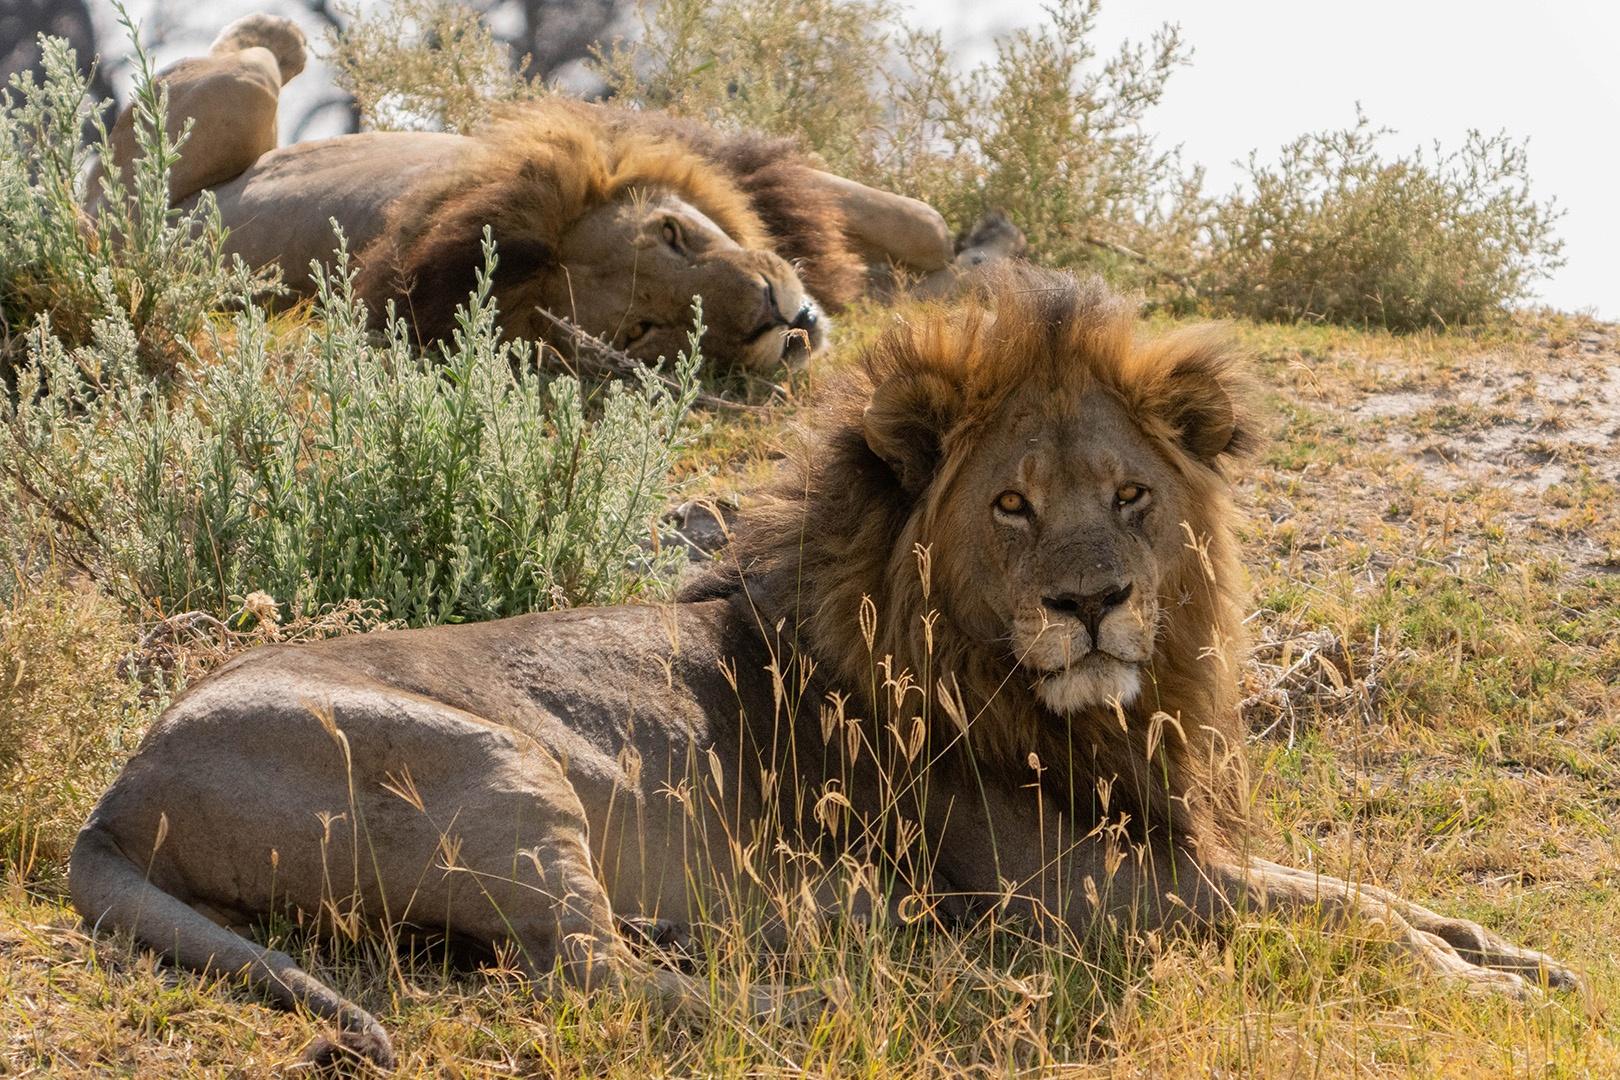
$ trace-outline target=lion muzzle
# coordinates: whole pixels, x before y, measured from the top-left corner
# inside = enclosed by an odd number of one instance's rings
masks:
[[[1151,656],[1153,616],[1151,599],[1140,596],[1129,582],[1083,594],[1057,591],[1041,595],[1038,608],[1033,606],[1014,621],[1013,642],[1022,666],[1036,675],[1035,692],[1042,702],[1055,711],[1065,713],[1098,706],[1129,705],[1141,691],[1141,665]]]

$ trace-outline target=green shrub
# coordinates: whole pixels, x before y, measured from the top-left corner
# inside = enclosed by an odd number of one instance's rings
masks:
[[[415,624],[485,618],[565,604],[619,601],[662,584],[678,553],[647,554],[642,548],[669,497],[668,472],[695,389],[696,354],[676,365],[672,390],[651,372],[632,385],[612,383],[589,403],[579,381],[536,374],[526,345],[501,341],[487,288],[496,257],[486,246],[486,273],[442,358],[422,357],[399,320],[380,339],[367,335],[365,308],[352,294],[346,253],[342,272],[324,281],[308,326],[269,326],[244,274],[237,279],[239,311],[228,327],[209,327],[203,339],[211,358],[193,357],[173,391],[141,373],[134,328],[110,295],[103,295],[89,344],[70,349],[46,319],[30,335],[29,361],[18,369],[18,399],[1,413],[0,456],[27,494],[11,512],[55,529],[61,553],[91,570],[120,598],[162,614],[195,608],[221,614],[251,590],[268,591],[298,616],[353,598],[380,602],[382,616]]]
[[[94,315],[110,302],[126,314],[146,369],[161,372],[174,364],[209,313],[226,305],[234,284],[221,256],[222,232],[211,196],[204,196],[193,209],[181,212],[168,207],[168,176],[187,134],[167,131],[162,92],[152,82],[153,73],[128,18],[138,76],[132,101],[141,156],[131,177],[107,170],[104,205],[94,221],[78,182],[91,151],[78,138],[93,109],[73,52],[63,40],[41,36],[43,81],[26,72],[12,76],[0,118],[0,375],[6,375],[17,354],[16,344],[40,314],[49,315],[55,333],[75,345],[89,340]],[[104,159],[107,134],[98,117]]]
[[[991,209],[1001,209],[1026,233],[1032,258],[1052,265],[1101,271],[1119,285],[1147,289],[1154,300],[1184,309],[1198,296],[1210,311],[1286,321],[1308,318],[1401,329],[1478,321],[1525,297],[1529,285],[1559,264],[1554,211],[1530,197],[1524,148],[1503,137],[1470,136],[1459,151],[1385,159],[1365,119],[1347,131],[1307,136],[1290,145],[1275,168],[1251,160],[1247,184],[1222,201],[1204,196],[1202,172],[1156,146],[1143,123],[1189,52],[1173,27],[1103,58],[1092,43],[1102,0],[1055,0],[1042,27],[1013,32],[998,43],[995,58],[971,71],[958,69],[936,35],[907,29],[888,0],[648,0],[638,37],[601,51],[596,70],[620,102],[793,138],[835,172],[930,202],[960,229]],[[453,0],[404,0],[403,15],[358,22],[338,43],[338,55],[364,55],[371,85],[390,88],[426,126],[462,126],[480,86],[506,100],[534,92],[507,71],[509,59]],[[423,37],[392,32],[388,18],[448,28]]]
[[[821,156],[832,169],[857,177],[863,172],[886,112],[880,93],[885,68],[892,63],[897,8],[884,0],[657,0],[639,8],[641,31],[636,39],[603,52],[597,70],[616,99],[697,118],[726,127],[747,129],[790,137]]]
[[[965,224],[990,209],[1001,209],[1026,233],[1032,258],[1052,265],[1097,270],[1124,286],[1157,285],[1178,289],[1188,270],[1205,209],[1199,170],[1184,171],[1177,153],[1160,151],[1142,125],[1148,110],[1161,99],[1172,72],[1190,57],[1174,27],[1163,27],[1147,44],[1126,44],[1101,62],[1092,41],[1101,0],[1054,0],[1044,26],[1016,31],[998,42],[994,60],[964,74],[955,71],[936,37],[913,34],[905,44],[902,73],[892,81],[896,131],[905,134],[892,145],[880,145],[868,178],[875,184],[908,191],[935,204],[952,220]]]
[[[1248,184],[1221,203],[1213,219],[1210,251],[1201,275],[1205,295],[1222,310],[1270,320],[1311,319],[1405,330],[1478,322],[1525,298],[1530,284],[1560,265],[1561,242],[1552,235],[1557,212],[1531,198],[1525,148],[1500,134],[1488,137],[1472,131],[1458,151],[1384,158],[1376,151],[1380,133],[1361,116],[1353,128],[1303,137],[1285,147],[1275,168],[1249,161]]]

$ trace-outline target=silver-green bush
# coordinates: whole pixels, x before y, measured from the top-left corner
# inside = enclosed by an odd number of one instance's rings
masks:
[[[4,409],[0,453],[28,495],[13,512],[56,531],[58,551],[89,568],[122,598],[166,614],[192,608],[222,613],[250,590],[268,591],[298,616],[350,598],[379,601],[386,617],[416,624],[485,618],[565,604],[618,601],[662,584],[677,555],[643,550],[669,495],[668,472],[695,389],[696,353],[675,365],[673,391],[650,372],[637,385],[609,384],[589,402],[578,380],[535,373],[527,345],[501,340],[487,284],[497,258],[487,246],[485,275],[441,357],[422,357],[401,320],[379,338],[367,334],[365,307],[352,295],[348,267],[324,280],[309,324],[271,328],[245,274],[237,278],[239,311],[226,326],[211,325],[173,390],[141,373],[134,327],[110,294],[103,294],[89,344],[69,348],[45,319],[31,332],[28,361],[19,368],[17,401]]]
[[[131,177],[109,168],[104,183],[104,203],[94,221],[79,188],[90,152],[78,136],[93,113],[105,143],[105,134],[72,51],[62,39],[42,37],[41,81],[26,72],[12,76],[0,115],[0,367],[0,376],[16,361],[14,343],[40,314],[49,314],[55,334],[75,344],[89,339],[95,314],[112,301],[126,314],[147,370],[164,371],[178,359],[184,342],[201,327],[208,314],[228,304],[234,283],[220,256],[222,236],[212,198],[205,195],[191,211],[176,211],[168,206],[168,176],[187,135],[167,130],[161,90],[154,84],[145,51],[135,48],[137,79],[132,103],[144,159]]]

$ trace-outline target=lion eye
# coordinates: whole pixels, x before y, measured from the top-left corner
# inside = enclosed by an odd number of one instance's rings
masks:
[[[624,338],[625,346],[631,345],[643,338],[655,327],[651,321],[641,321],[631,327]]]
[[[1008,490],[1001,493],[996,500],[995,506],[998,511],[1007,515],[1020,516],[1028,513],[1029,507],[1027,500],[1020,492]]]
[[[1149,489],[1137,484],[1125,484],[1116,489],[1115,502],[1116,508],[1121,508],[1139,503],[1149,494]]]
[[[664,240],[676,253],[684,255],[685,251],[682,232],[679,223],[673,218],[665,218],[662,225],[662,235]]]

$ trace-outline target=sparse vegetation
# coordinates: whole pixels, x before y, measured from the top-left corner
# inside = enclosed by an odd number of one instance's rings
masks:
[[[995,60],[968,72],[955,67],[937,36],[906,28],[896,7],[862,0],[801,0],[785,5],[743,0],[663,0],[646,8],[642,37],[605,55],[602,75],[619,96],[645,106],[798,138],[832,168],[861,181],[921,198],[963,229],[990,209],[1002,209],[1027,233],[1034,256],[1051,264],[1103,270],[1128,283],[1173,282],[1187,262],[1202,209],[1196,172],[1184,177],[1176,155],[1158,150],[1141,123],[1188,52],[1173,26],[1100,62],[1092,39],[1101,0],[1060,0],[1048,9],[1048,22],[1000,41]]]
[[[143,700],[140,686],[122,670],[121,661],[135,647],[139,634],[114,603],[87,583],[20,583],[13,579],[14,592],[0,609],[0,860],[13,877],[59,883],[71,843],[90,805],[111,780],[155,711],[156,701]]]
[[[1095,75],[1085,39],[1095,5],[1066,3],[1050,28],[1009,42],[991,68],[968,77],[947,70],[936,41],[900,34],[887,7],[806,0],[783,6],[667,0],[648,9],[654,33],[604,62],[630,98],[801,135],[840,168],[936,201],[962,223],[993,203],[1013,210],[1047,261],[1103,268],[1187,304],[1184,275],[1208,305],[1304,325],[1239,322],[1269,392],[1274,443],[1242,480],[1259,649],[1244,675],[1261,854],[1385,884],[1579,963],[1598,1003],[1620,991],[1616,791],[1620,789],[1620,483],[1611,442],[1620,393],[1620,335],[1587,319],[1519,316],[1466,332],[1433,330],[1491,315],[1554,257],[1548,212],[1526,194],[1518,149],[1484,138],[1452,158],[1379,159],[1368,127],[1299,142],[1275,169],[1256,165],[1254,190],[1213,206],[1134,128],[1183,53],[1173,35]],[[76,135],[85,92],[54,43],[44,86],[18,86],[0,121],[0,283],[10,387],[0,406],[0,1011],[0,1068],[65,1075],[265,1073],[289,1065],[321,1025],[261,1007],[223,981],[176,975],[142,954],[89,943],[60,886],[71,833],[170,692],[251,643],[660,593],[674,557],[652,549],[652,520],[672,496],[752,486],[794,411],[714,416],[694,439],[689,362],[662,381],[612,389],[532,373],[490,332],[488,304],[472,299],[458,340],[429,365],[396,333],[368,337],[340,276],[315,307],[267,316],[248,279],[219,260],[217,228],[158,210],[159,167],[130,178],[134,209],[99,240],[81,226]],[[812,922],[781,896],[798,937],[787,957],[761,955],[753,927],[728,920],[703,929],[695,970],[721,1003],[742,979],[839,985],[839,1007],[804,1028],[759,1023],[726,1006],[705,1022],[662,1021],[626,997],[565,991],[540,1000],[500,962],[471,977],[430,956],[314,939],[293,925],[263,927],[268,938],[383,1017],[413,1072],[450,1076],[1033,1073],[1123,1076],[1602,1076],[1620,1073],[1617,1021],[1569,995],[1531,1004],[1468,999],[1344,935],[1261,917],[1222,940],[1036,940],[995,916],[953,933]],[[379,88],[372,115],[473,124],[481,80],[436,63],[453,80],[423,99]],[[411,76],[382,50],[362,77],[378,88]],[[840,330],[857,341],[887,316],[861,309]]]
[[[1552,234],[1557,212],[1531,198],[1526,149],[1503,136],[1470,132],[1461,149],[1386,158],[1377,151],[1381,133],[1361,116],[1354,127],[1302,137],[1284,148],[1275,167],[1250,156],[1248,183],[1219,204],[1211,220],[1211,250],[1199,274],[1203,292],[1219,309],[1259,319],[1323,321],[1404,330],[1478,323],[1499,316],[1506,305],[1527,299],[1529,285],[1559,265],[1561,244]]]
[[[901,10],[883,0],[654,0],[642,8],[639,36],[602,49],[596,69],[617,102],[795,138],[836,172],[931,203],[962,229],[993,208],[1004,211],[1028,236],[1031,257],[1050,265],[1095,270],[1174,309],[1284,321],[1321,321],[1402,331],[1476,323],[1499,317],[1560,263],[1555,206],[1532,197],[1526,149],[1503,134],[1469,133],[1459,149],[1388,157],[1379,148],[1385,133],[1360,116],[1351,129],[1305,134],[1282,149],[1276,165],[1251,155],[1246,183],[1220,199],[1203,192],[1203,172],[1157,146],[1146,121],[1192,50],[1172,25],[1103,59],[1093,42],[1102,0],[1055,0],[1041,26],[1015,31],[998,43],[995,59],[967,72],[955,65],[937,36],[906,27]],[[510,74],[509,59],[455,0],[405,0],[354,22],[332,45],[343,77],[371,125],[468,129],[487,114],[489,102],[517,100],[544,91]]]

